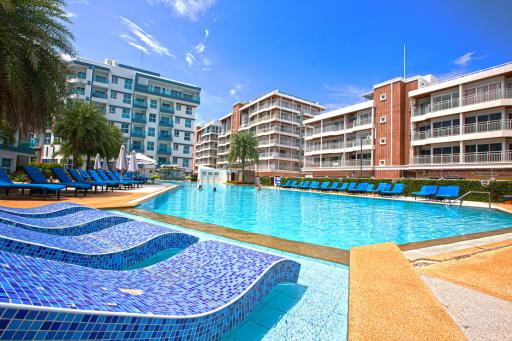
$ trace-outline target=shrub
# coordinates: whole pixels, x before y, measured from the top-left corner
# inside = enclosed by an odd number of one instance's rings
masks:
[[[160,179],[160,176],[158,175],[153,175],[149,178],[152,182],[152,183],[156,182],[154,181]]]
[[[264,177],[260,177],[260,185],[265,186],[273,186],[274,180],[274,178],[269,176],[262,176]]]
[[[228,181],[225,183],[235,185],[254,185],[254,182],[250,182],[234,181]]]
[[[188,176],[187,175],[187,180],[193,182],[197,181],[197,175],[193,174],[192,174]]]
[[[52,177],[53,174],[51,170],[53,168],[58,168],[63,167],[63,164],[57,163],[48,163],[34,162],[30,162],[29,165],[35,167],[40,168],[43,173],[46,177]]]

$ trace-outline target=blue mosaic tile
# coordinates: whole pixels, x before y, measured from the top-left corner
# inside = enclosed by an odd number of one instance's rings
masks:
[[[47,205],[31,208],[9,208],[11,207],[0,206],[0,212],[8,213],[20,216],[35,218],[48,218],[64,216],[65,215],[76,212],[90,209],[89,207],[73,203],[67,202],[60,202]]]

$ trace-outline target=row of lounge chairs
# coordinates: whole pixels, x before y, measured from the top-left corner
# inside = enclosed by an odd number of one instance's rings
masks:
[[[85,197],[88,191],[93,189],[96,194],[99,187],[102,191],[110,189],[112,190],[117,189],[138,187],[143,185],[144,179],[136,178],[133,174],[129,173],[122,175],[118,172],[98,170],[94,170],[70,169],[68,174],[64,168],[52,168],[52,173],[59,182],[55,183],[49,181],[38,167],[24,166],[22,169],[31,181],[30,183],[14,183],[7,175],[3,169],[0,169],[0,188],[5,189],[6,195],[9,195],[9,191],[12,190],[28,190],[30,196],[35,193],[42,193],[45,198],[50,194],[54,194],[59,199],[61,190],[73,189],[76,197],[81,191]]]
[[[415,199],[418,197],[435,200],[448,200],[450,201],[458,198],[460,190],[460,186],[442,186],[430,185],[422,186],[419,192],[411,192]]]
[[[318,181],[303,181],[299,182],[296,180],[289,180],[279,187],[283,188],[309,190],[331,191],[336,192],[346,192],[354,194],[370,194],[386,196],[398,196],[403,194],[405,190],[404,184],[398,183],[394,185],[386,183],[379,183],[377,187],[373,184],[365,182],[357,183],[359,182],[342,182],[336,181],[332,182],[326,181],[320,184]]]

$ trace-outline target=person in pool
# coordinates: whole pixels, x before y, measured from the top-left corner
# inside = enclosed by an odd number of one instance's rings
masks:
[[[213,186],[213,192],[216,192],[217,191],[215,186],[214,188]]]
[[[203,190],[203,186],[201,184],[198,186],[198,190],[201,190],[199,191]]]

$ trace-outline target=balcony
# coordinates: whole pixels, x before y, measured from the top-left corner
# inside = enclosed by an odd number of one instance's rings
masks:
[[[166,91],[161,87],[160,90],[156,90],[154,87],[150,87],[146,85],[137,84],[134,89],[137,91],[160,96],[175,99],[182,100],[196,104],[200,104],[200,97],[181,93],[182,92],[170,91],[172,92]]]
[[[136,108],[143,109],[147,110],[148,106],[148,105],[146,101],[135,100],[133,104],[133,107]]]
[[[338,160],[328,160],[319,162],[315,162],[310,160],[306,160],[305,168],[349,168],[360,167],[362,163],[362,166],[365,167],[372,166],[372,162],[371,159],[362,159],[361,163],[361,159],[347,160],[340,159]]]
[[[282,153],[276,152],[262,152],[264,153],[259,153],[259,158],[277,158],[294,159],[298,160],[300,158],[299,154]]]
[[[103,92],[93,91],[91,95],[93,97],[104,99],[107,99],[107,97],[106,93]]]
[[[512,162],[512,151],[499,151],[495,152],[479,152],[469,153],[455,154],[442,154],[423,156],[415,156],[413,159],[413,165],[439,165],[472,164],[483,164],[504,163],[508,163]]]
[[[168,155],[171,154],[171,148],[158,148],[157,153],[160,154]]]
[[[145,131],[141,130],[132,130],[131,135],[132,137],[143,138],[145,137]]]
[[[161,105],[160,110],[160,112],[171,114],[175,113],[174,112],[174,108],[170,106]]]
[[[357,119],[353,121],[347,122],[346,130],[347,129],[348,129],[366,125],[372,124],[372,119],[370,118],[365,118],[363,119]]]
[[[418,107],[414,107],[412,111],[413,116],[421,116],[426,114],[454,108],[472,105],[482,103],[503,99],[512,99],[512,89],[499,89],[497,90],[489,91],[467,96],[465,96],[460,99],[453,99],[448,101],[444,101],[435,103],[430,103],[426,105]]]
[[[169,134],[159,134],[158,137],[159,140],[166,141],[172,141],[172,136]]]
[[[462,126],[462,134],[465,135],[479,133],[484,133],[509,130],[512,130],[512,120],[495,120],[485,122],[470,124],[466,124]],[[443,137],[456,136],[461,134],[460,126],[452,126],[450,127],[436,128],[424,131],[418,131],[413,134],[413,141],[423,140]]]
[[[132,150],[136,152],[137,153],[144,153],[144,147],[141,145],[132,145],[130,151],[131,152]]]
[[[173,122],[170,120],[166,120],[162,119],[159,121],[159,125],[163,127],[173,127]]]
[[[132,122],[135,123],[146,124],[147,120],[147,119],[146,115],[133,115],[132,118]]]
[[[94,82],[97,83],[108,84],[108,80],[107,78],[103,76],[95,75],[94,78]]]

